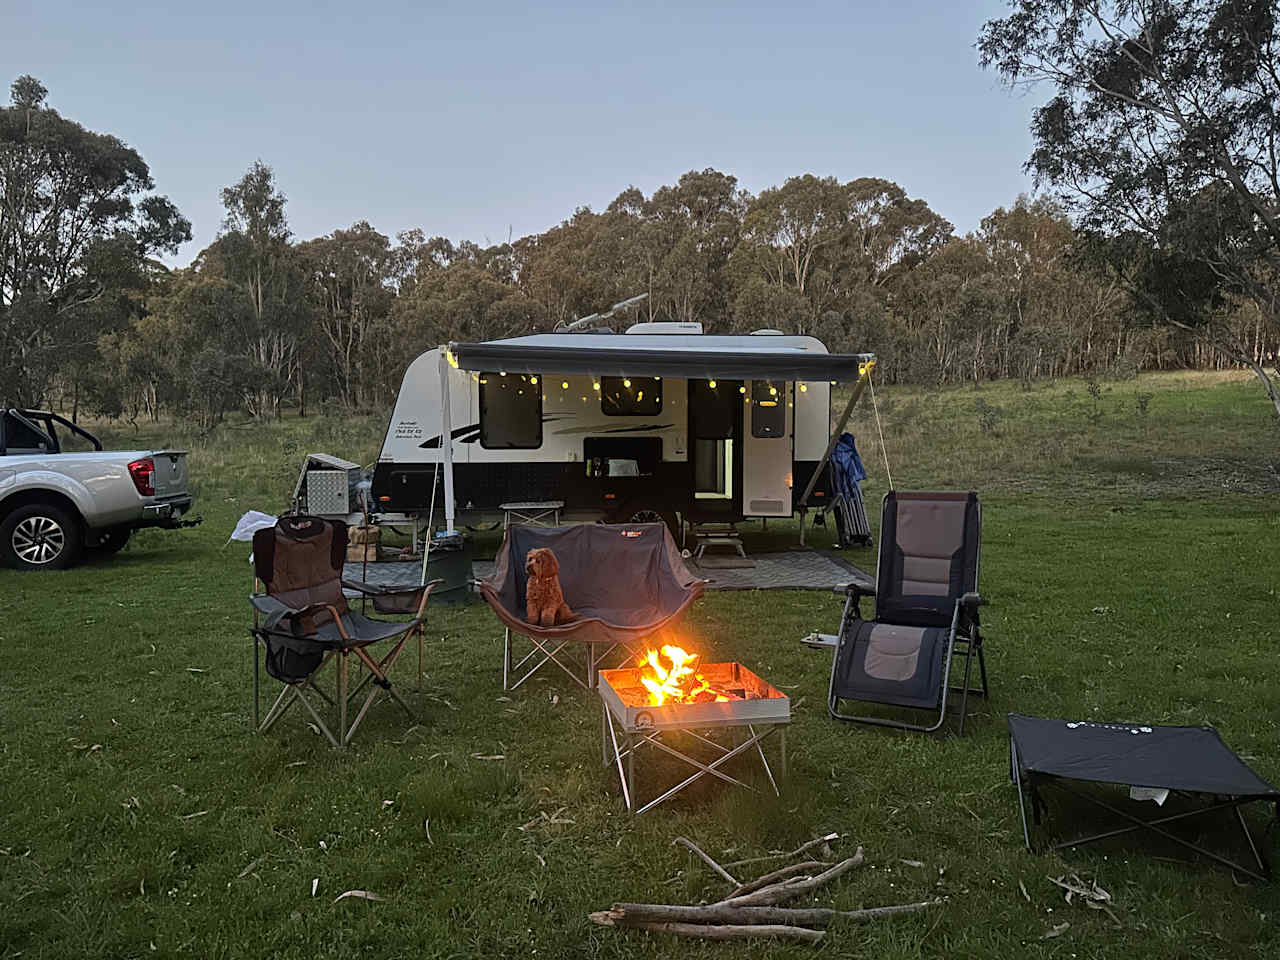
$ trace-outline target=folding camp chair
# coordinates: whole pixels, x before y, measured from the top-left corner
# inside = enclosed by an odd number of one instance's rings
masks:
[[[834,654],[828,700],[829,714],[837,719],[930,732],[943,726],[949,693],[961,694],[959,730],[962,734],[969,695],[989,695],[978,609],[983,602],[977,592],[981,510],[976,493],[910,493],[891,491],[884,497],[876,587],[850,583]],[[841,701],[861,701],[938,713],[935,722],[915,724],[889,718],[845,713]],[[964,682],[958,689],[949,686],[953,653],[965,657]],[[874,621],[861,618],[860,600],[863,595],[875,595],[876,613]],[[972,661],[977,659],[982,688],[970,689]]]
[[[383,693],[414,716],[387,677],[411,635],[418,634],[420,642],[427,598],[438,580],[421,586],[388,587],[341,579],[347,541],[347,529],[342,523],[309,516],[285,516],[273,526],[256,531],[253,538],[255,574],[265,591],[249,597],[254,609],[254,720],[259,733],[268,731],[295,702],[300,702],[333,746],[346,746],[376,699]],[[265,649],[266,672],[286,686],[258,724],[259,644]],[[368,595],[378,613],[414,613],[413,620],[398,622],[373,619],[350,611],[343,587]],[[332,662],[337,668],[336,695],[332,697],[316,683],[317,672]],[[339,714],[336,736],[307,694],[314,693]],[[350,688],[349,657],[355,656],[366,672],[354,688]],[[367,649],[381,641],[395,641],[389,651],[378,660]],[[350,704],[368,688],[349,726],[347,721]]]
[[[703,593],[706,583],[689,572],[664,522],[621,525],[585,524],[557,527],[511,524],[498,552],[492,576],[475,584],[504,625],[503,689],[516,689],[549,662],[555,664],[586,690],[595,687],[597,669],[616,648],[637,655],[642,641],[677,619]],[[526,559],[530,549],[550,547],[558,560],[560,581],[566,602],[575,614],[571,622],[547,627],[526,622]],[[515,660],[514,637],[526,636],[533,647],[520,660]]]

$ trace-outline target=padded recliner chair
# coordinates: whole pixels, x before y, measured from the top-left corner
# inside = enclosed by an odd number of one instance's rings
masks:
[[[427,599],[438,580],[420,586],[388,587],[341,579],[348,534],[344,524],[312,516],[285,516],[274,526],[256,531],[253,540],[255,573],[262,590],[249,598],[255,610],[254,708],[256,729],[265,733],[299,700],[333,746],[347,746],[374,701],[382,694],[398,703],[412,719],[414,715],[394,687],[388,675],[412,634],[421,637]],[[257,645],[264,647],[266,672],[286,686],[260,724],[256,722],[259,683]],[[370,598],[376,612],[414,614],[407,622],[372,619],[349,609],[344,586]],[[337,667],[336,696],[331,696],[316,683],[319,672],[331,662]],[[314,694],[339,714],[336,736],[308,695]],[[353,655],[364,669],[364,676],[351,690],[348,663]],[[391,649],[378,660],[368,650],[373,644],[392,641]],[[348,726],[349,705],[363,692],[365,697]]]
[[[977,591],[981,521],[981,507],[976,493],[918,493],[891,491],[884,497],[876,587],[850,583],[834,654],[828,701],[829,714],[836,719],[929,732],[939,729],[945,722],[948,694],[961,695],[959,733],[963,728],[969,695],[989,695],[978,612],[983,601]],[[934,721],[918,724],[895,719],[849,712],[846,704],[859,701],[937,713]],[[964,682],[959,688],[949,686],[953,655],[964,656]],[[875,619],[862,619],[860,606],[862,596],[875,596]],[[976,658],[981,681],[980,689],[970,689],[971,668]]]

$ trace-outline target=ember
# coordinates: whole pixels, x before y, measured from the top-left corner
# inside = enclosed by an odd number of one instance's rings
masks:
[[[698,656],[672,644],[665,644],[659,650],[649,649],[642,659],[640,681],[649,692],[649,705],[660,706],[668,702],[683,703],[725,702],[743,699],[742,694],[713,686],[702,673],[697,672],[695,666]]]

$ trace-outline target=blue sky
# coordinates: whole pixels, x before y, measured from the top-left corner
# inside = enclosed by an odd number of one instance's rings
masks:
[[[893,179],[965,231],[1031,186],[1021,169],[1030,149],[1028,121],[1040,98],[1010,93],[979,67],[973,45],[982,21],[1003,11],[1001,0],[898,0],[894,2],[588,3],[276,2],[200,4],[0,0],[0,56],[6,84],[28,72],[48,86],[51,106],[92,129],[114,133],[143,153],[158,186],[193,222],[194,239],[174,261],[186,263],[216,235],[222,217],[218,193],[258,158],[274,166],[295,235],[305,240],[364,218],[389,235],[408,228],[484,243],[545,230],[585,204],[599,210],[630,184],[648,193],[689,170],[713,167],[734,175],[753,193],[800,173]]]

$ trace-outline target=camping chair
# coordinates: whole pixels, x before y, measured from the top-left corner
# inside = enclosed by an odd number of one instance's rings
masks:
[[[981,510],[976,493],[908,493],[891,491],[884,497],[876,587],[850,583],[834,654],[828,700],[829,714],[836,719],[931,732],[944,723],[949,693],[961,693],[960,730],[962,734],[969,695],[989,696],[977,608],[984,602],[977,593]],[[887,718],[846,713],[841,708],[841,701],[860,701],[937,712],[936,722],[915,724]],[[965,656],[964,682],[958,689],[949,686],[953,653]],[[860,600],[863,595],[875,595],[876,613],[874,621],[861,618]],[[971,663],[976,656],[982,689],[970,689]]]
[[[347,745],[380,692],[397,702],[413,718],[413,714],[387,677],[411,635],[421,635],[426,602],[432,588],[440,581],[406,587],[379,586],[341,579],[348,534],[342,523],[304,515],[283,517],[273,526],[258,530],[253,537],[255,574],[265,590],[249,597],[255,611],[254,703],[256,728],[264,734],[299,700],[334,747]],[[257,646],[264,646],[266,671],[285,686],[260,724],[256,724],[259,680]],[[376,620],[350,610],[343,587],[368,595],[378,613],[414,613],[414,619],[400,622]],[[336,697],[332,697],[316,684],[316,673],[333,661],[337,668]],[[336,736],[307,694],[313,693],[339,712]],[[349,658],[354,655],[368,672],[352,690],[349,686]],[[395,640],[392,648],[379,660],[366,649],[376,642]],[[349,705],[368,687],[367,693],[348,727]]]
[[[621,525],[586,524],[558,527],[511,524],[498,552],[493,576],[475,584],[504,625],[503,690],[515,689],[548,663],[554,663],[586,690],[594,687],[598,665],[617,647],[638,655],[641,642],[679,617],[704,592],[705,582],[689,572],[664,522]],[[575,615],[571,622],[550,627],[526,623],[526,557],[531,549],[549,547],[556,555],[564,598]],[[513,637],[526,636],[534,647],[519,660],[514,660]]]

